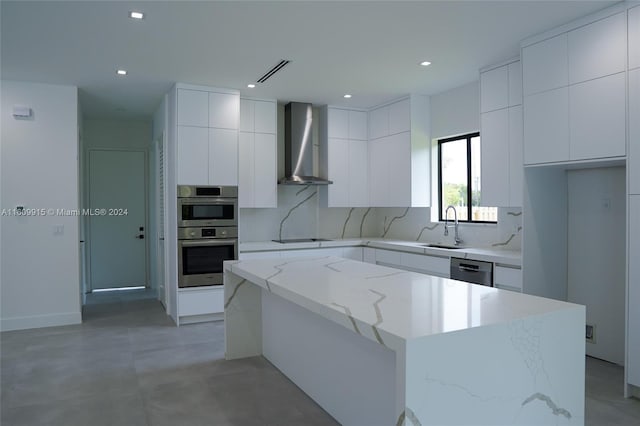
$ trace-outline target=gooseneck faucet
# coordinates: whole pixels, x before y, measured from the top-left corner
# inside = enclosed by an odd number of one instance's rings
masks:
[[[449,209],[453,209],[454,215],[454,226],[455,232],[454,239],[455,245],[459,245],[462,241],[459,237],[458,229],[458,225],[457,212],[454,206],[450,205],[446,208],[445,213],[445,214],[444,236],[448,236],[448,213]]]

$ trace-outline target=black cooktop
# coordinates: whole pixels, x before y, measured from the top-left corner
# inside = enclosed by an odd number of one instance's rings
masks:
[[[316,238],[300,238],[296,239],[288,239],[272,240],[273,242],[282,243],[280,244],[294,243],[315,242],[327,241],[331,241],[330,239]]]

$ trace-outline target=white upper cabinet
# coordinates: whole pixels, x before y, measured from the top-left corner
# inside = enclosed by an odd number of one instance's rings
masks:
[[[254,120],[255,114],[255,103],[253,100],[245,99],[240,99],[240,121],[239,126],[241,132],[254,132],[255,126]]]
[[[626,25],[626,13],[619,13],[569,32],[568,37],[569,84],[577,83],[620,72],[625,70],[627,46]]]
[[[176,180],[177,184],[186,185],[209,185],[209,154],[208,131],[207,127],[177,126],[177,175]]]
[[[481,206],[517,207],[522,205],[522,175],[523,171],[522,146],[522,98],[520,61],[513,61],[502,66],[480,72],[481,94],[481,106],[486,110],[481,113],[481,171],[482,181]]]
[[[509,163],[510,167],[509,172],[509,207],[522,206],[523,200],[523,176],[524,172],[523,157],[523,110],[521,105],[508,108],[509,130]]]
[[[509,108],[501,109],[481,114],[481,169],[482,183],[481,206],[499,206],[503,207],[512,206],[509,202],[509,173],[510,169],[509,146]]]
[[[178,105],[177,112],[177,125],[208,127],[209,116],[208,113],[208,92],[195,90],[181,89],[177,89],[177,100]]]
[[[481,73],[480,80],[481,106],[481,113],[492,111],[505,108],[509,105],[509,90],[510,86],[509,75],[509,69],[506,65]]]
[[[354,140],[367,140],[367,113],[364,111],[348,110],[348,138]]]
[[[329,207],[364,207],[368,205],[368,153],[366,148],[367,120],[367,113],[363,111],[331,107],[326,107],[321,110],[320,145],[320,164],[321,174],[334,182],[320,191],[323,204]]]
[[[240,102],[239,96],[236,94],[211,92],[209,94],[209,115],[208,126],[212,128],[231,129],[237,130],[239,128]]]
[[[238,185],[238,131],[229,129],[212,129],[209,129],[209,185],[229,185],[234,186]]]
[[[628,68],[630,69],[640,68],[640,6],[636,6],[628,10]]]
[[[254,131],[257,133],[263,133],[276,134],[276,127],[277,123],[276,114],[277,105],[275,101],[264,101],[256,100],[254,103]]]
[[[523,85],[523,91],[524,95],[529,95],[556,88],[568,86],[567,40],[567,34],[565,33],[526,47],[522,49]]]
[[[277,112],[277,101],[249,99],[242,98],[240,102],[240,134],[238,170],[239,180],[239,208],[277,208],[277,144],[276,140]]]
[[[328,137],[332,138],[349,139],[349,111],[344,109],[332,108],[328,108]]]
[[[627,166],[629,173],[629,194],[640,194],[640,67],[630,71],[628,76],[629,82],[628,92],[629,106],[629,149]]]
[[[384,107],[380,107],[382,108],[377,108],[370,111],[368,117],[369,135],[369,139],[377,139],[389,135],[389,113],[388,108]]]
[[[581,160],[622,156],[626,155],[625,102],[626,95],[625,72],[569,86],[570,160]]]
[[[516,61],[508,65],[509,94],[509,106],[514,106],[522,104],[522,69],[520,61]]]
[[[389,120],[389,134],[391,135],[403,132],[407,132],[411,130],[411,107],[409,98],[393,103],[384,108],[388,108]]]
[[[524,164],[534,164],[569,161],[569,93],[568,86],[526,97],[524,107]]]

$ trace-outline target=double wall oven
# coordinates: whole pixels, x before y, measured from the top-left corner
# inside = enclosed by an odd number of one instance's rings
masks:
[[[237,186],[184,186],[180,185],[177,190],[178,196],[177,202],[178,226],[177,234],[178,252],[178,283],[180,288],[203,286],[218,286],[223,284],[223,261],[228,260],[236,260],[238,256],[238,209]]]

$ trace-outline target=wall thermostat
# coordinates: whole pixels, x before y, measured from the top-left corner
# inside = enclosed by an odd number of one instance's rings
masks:
[[[30,107],[21,105],[14,105],[13,108],[12,115],[17,118],[27,118],[31,117],[32,113],[32,111]]]

